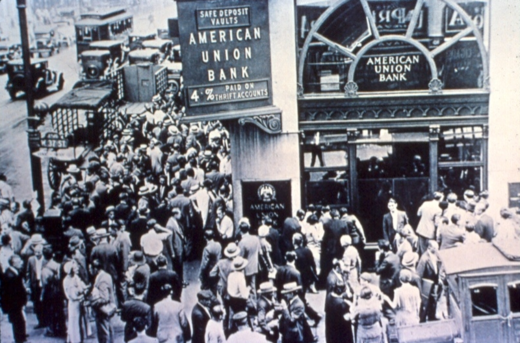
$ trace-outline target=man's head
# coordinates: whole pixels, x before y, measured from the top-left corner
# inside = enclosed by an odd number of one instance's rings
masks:
[[[430,252],[432,254],[436,254],[438,252],[439,248],[439,246],[437,242],[433,240],[430,240],[428,244],[428,252]]]
[[[451,222],[455,225],[459,225],[459,222],[461,218],[461,215],[457,213],[455,214],[453,214],[451,218]]]
[[[387,252],[390,251],[390,243],[386,240],[379,240],[378,242],[378,246],[379,250],[383,252]]]
[[[397,202],[395,198],[390,198],[388,202],[388,209],[392,212],[396,210],[397,208]]]
[[[201,304],[207,308],[209,308],[211,305],[213,298],[214,298],[212,292],[209,290],[202,290],[197,293],[197,298],[200,304]]]
[[[102,269],[102,264],[100,260],[99,259],[95,259],[91,262],[90,267],[90,272],[92,276],[96,276]]]
[[[302,246],[303,242],[303,236],[299,233],[294,233],[292,239],[293,245],[296,249],[297,248],[301,246]]]
[[[300,221],[304,219],[305,215],[305,212],[303,210],[299,209],[298,211],[297,209],[296,216]]]
[[[43,256],[43,246],[42,244],[38,244],[34,246],[33,245],[33,249],[34,255],[38,258],[39,258]]]
[[[23,261],[21,257],[18,255],[14,254],[10,256],[8,261],[10,266],[17,270],[19,272],[21,272],[23,269]]]
[[[216,305],[211,308],[211,314],[213,319],[218,322],[222,321],[223,317],[223,310],[221,305]]]
[[[289,263],[294,263],[296,259],[296,253],[293,251],[289,251],[287,252],[286,253],[285,258],[288,264]]]

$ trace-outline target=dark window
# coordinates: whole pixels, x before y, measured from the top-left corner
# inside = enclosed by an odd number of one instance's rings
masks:
[[[509,293],[510,311],[514,313],[520,313],[520,282],[508,286]]]
[[[471,289],[472,313],[473,317],[496,315],[498,313],[497,294],[497,286],[484,286],[480,287]]]

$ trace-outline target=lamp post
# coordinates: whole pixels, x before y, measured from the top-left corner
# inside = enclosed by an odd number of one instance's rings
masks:
[[[24,70],[25,86],[25,90],[27,110],[27,131],[30,160],[32,183],[33,192],[37,192],[37,199],[40,205],[38,212],[40,216],[44,208],[44,200],[41,165],[39,158],[33,154],[39,147],[40,137],[40,133],[37,129],[39,118],[35,117],[34,112],[34,103],[33,80],[31,67],[29,41],[28,35],[26,11],[26,0],[17,0],[17,6],[19,15],[20,31],[22,46],[22,55]]]

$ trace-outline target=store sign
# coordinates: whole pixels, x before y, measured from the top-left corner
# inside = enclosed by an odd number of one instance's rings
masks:
[[[412,18],[415,6],[415,1],[408,1],[378,1],[370,2],[370,6],[377,26],[380,33],[405,33],[409,25]],[[424,36],[426,32],[426,27],[425,23],[427,19],[425,16],[425,11],[421,9],[413,36]]]
[[[253,227],[256,228],[261,224],[261,220],[266,217],[270,217],[273,221],[273,226],[280,227],[286,218],[292,216],[291,205],[291,181],[260,181],[250,182],[242,181],[242,188],[243,215],[249,219]]]
[[[471,18],[473,22],[480,31],[482,35],[485,23],[485,15],[486,3],[482,2],[470,2],[468,3],[463,3],[459,4]],[[445,18],[445,30],[448,35],[455,34],[463,30],[467,27],[466,23],[460,15],[449,7],[446,7]]]
[[[268,4],[267,0],[235,0],[197,1],[177,0],[183,70],[187,115],[199,115],[272,105],[272,96]]]

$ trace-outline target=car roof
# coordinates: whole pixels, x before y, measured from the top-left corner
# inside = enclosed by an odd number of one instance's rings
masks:
[[[145,47],[149,47],[153,48],[157,47],[161,47],[165,44],[169,44],[168,43],[172,44],[174,43],[170,40],[162,39],[157,39],[153,40],[147,40],[142,42],[142,45]]]
[[[121,40],[102,40],[100,41],[91,42],[90,44],[90,47],[97,47],[99,48],[117,46],[115,45],[120,45],[124,42]]]
[[[160,51],[155,49],[147,49],[143,50],[135,50],[130,52],[129,55],[129,56],[134,57],[147,57],[152,56],[156,54],[160,54]]]
[[[36,59],[31,59],[31,65],[34,65],[40,63],[45,63],[49,62],[45,59],[42,59],[38,58]],[[17,60],[12,60],[8,62],[11,65],[23,65],[23,60],[21,59],[15,59]]]
[[[110,52],[107,50],[88,50],[81,53],[81,56],[90,57],[99,56],[110,55]]]

